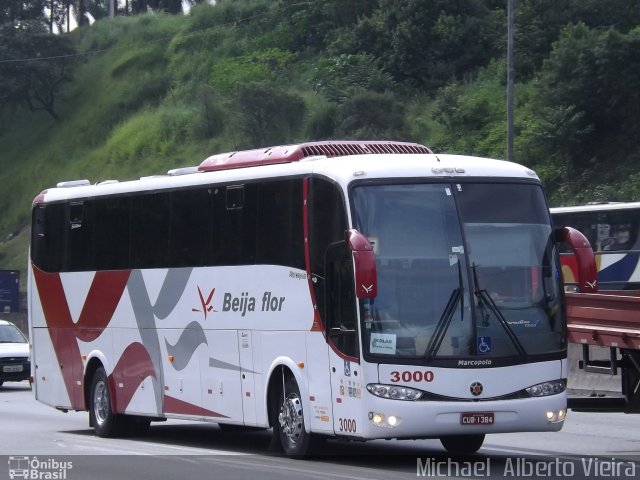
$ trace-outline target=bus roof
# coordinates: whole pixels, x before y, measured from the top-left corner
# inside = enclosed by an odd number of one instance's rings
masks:
[[[623,210],[640,209],[640,202],[608,202],[604,203],[597,203],[575,206],[549,208],[552,214],[570,213],[591,212],[619,211]]]
[[[400,142],[376,142],[320,142],[227,153],[208,157],[199,166],[173,169],[165,175],[155,175],[122,182],[108,180],[92,184],[87,180],[76,180],[58,183],[57,187],[46,190],[36,197],[34,204],[48,202],[143,191],[149,191],[221,183],[230,183],[289,176],[317,174],[326,176],[344,185],[355,179],[388,178],[450,178],[481,177],[525,178],[539,180],[535,172],[521,165],[505,161],[461,155],[435,154],[423,145]]]

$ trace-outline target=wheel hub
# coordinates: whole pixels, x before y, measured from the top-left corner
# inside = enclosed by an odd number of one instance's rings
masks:
[[[99,425],[101,425],[106,421],[109,407],[106,386],[104,382],[97,382],[94,393],[94,412],[95,418]]]
[[[302,432],[303,425],[302,406],[300,399],[297,395],[289,395],[282,404],[279,416],[279,422],[282,432],[288,439],[291,444],[296,444],[298,441]]]

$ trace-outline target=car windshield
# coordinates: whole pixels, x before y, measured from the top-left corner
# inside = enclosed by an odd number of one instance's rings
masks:
[[[27,341],[24,335],[20,331],[17,327],[11,324],[6,324],[4,325],[0,325],[0,343],[26,343]]]
[[[552,242],[549,215],[540,186],[524,184],[426,184],[362,185],[352,189],[354,226],[368,237],[374,248],[378,278],[378,296],[363,309],[363,344],[366,353],[383,357],[418,357],[426,361],[445,358],[523,357],[560,351],[565,348],[560,304],[558,259]]]

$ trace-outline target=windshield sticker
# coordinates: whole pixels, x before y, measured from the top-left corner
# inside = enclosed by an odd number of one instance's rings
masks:
[[[491,353],[491,337],[489,336],[479,336],[481,337],[477,337],[477,349],[479,354],[487,354]]]
[[[368,236],[367,239],[372,247],[374,252],[374,255],[378,256],[379,254],[379,238],[375,236]]]
[[[458,261],[458,256],[454,254],[449,254],[449,265],[452,266],[456,265]]]
[[[451,191],[449,187],[446,187],[445,190],[447,196],[451,196]]]
[[[390,334],[372,333],[370,343],[370,352],[373,354],[383,354],[396,355],[396,334]]]
[[[527,328],[533,328],[537,327],[540,321],[540,319],[535,318],[533,319],[523,319],[512,321],[507,321],[507,323],[511,326],[519,326]]]

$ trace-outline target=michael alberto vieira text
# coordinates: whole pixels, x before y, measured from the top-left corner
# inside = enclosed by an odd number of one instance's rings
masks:
[[[579,461],[564,461],[558,458],[553,461],[544,461],[528,460],[524,458],[513,458],[507,457],[501,469],[493,472],[503,476],[512,478],[531,477],[535,478],[542,477],[572,477],[576,475],[591,477],[636,478],[636,463],[632,461],[622,461],[614,459],[583,458]],[[457,461],[450,458],[446,460],[426,459],[417,458],[417,476],[428,477],[491,477],[491,459],[487,458],[481,461]]]

